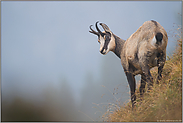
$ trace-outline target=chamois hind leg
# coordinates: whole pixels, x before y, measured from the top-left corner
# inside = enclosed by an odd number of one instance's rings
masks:
[[[158,58],[158,74],[157,78],[156,83],[159,84],[160,79],[161,81],[162,75],[161,76],[162,72],[166,59],[166,54],[162,52],[157,54],[159,55],[157,56]]]
[[[141,98],[142,97],[145,91],[146,79],[146,78],[145,74],[141,74],[141,84],[139,89],[140,93]]]
[[[133,74],[131,72],[127,71],[125,71],[127,78],[130,88],[131,95],[132,109],[133,109],[135,104],[136,98],[135,92],[136,86],[135,78]]]
[[[158,74],[156,82],[156,84],[159,84],[160,79],[161,81],[162,75],[161,75],[164,65],[164,64],[158,67]]]
[[[149,91],[153,85],[153,77],[151,75],[150,71],[150,67],[148,63],[149,62],[143,62],[143,64],[141,64],[142,71],[145,76],[146,79],[145,79],[147,83],[147,87]]]

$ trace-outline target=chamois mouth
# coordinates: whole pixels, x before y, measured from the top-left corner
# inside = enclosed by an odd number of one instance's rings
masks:
[[[104,55],[106,54],[106,51],[100,51],[101,54]]]

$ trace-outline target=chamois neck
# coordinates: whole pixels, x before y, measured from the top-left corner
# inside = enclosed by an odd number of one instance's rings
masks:
[[[121,54],[124,42],[126,41],[122,39],[115,35],[114,36],[115,40],[115,44],[116,46],[114,52],[121,60]]]

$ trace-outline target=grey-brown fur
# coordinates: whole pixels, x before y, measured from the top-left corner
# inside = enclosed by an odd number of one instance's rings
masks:
[[[96,26],[98,32],[95,32],[90,26],[91,31],[90,32],[97,35],[98,36],[98,40],[104,41],[105,39],[104,45],[106,41],[107,42],[109,49],[106,48],[101,51],[102,54],[106,54],[109,50],[113,52],[121,59],[121,63],[124,69],[128,82],[130,86],[131,95],[132,107],[134,106],[136,98],[135,91],[136,88],[135,75],[140,74],[141,74],[141,80],[140,93],[141,97],[143,95],[146,83],[147,81],[148,90],[150,89],[153,83],[153,79],[150,72],[150,69],[157,66],[158,67],[158,71],[157,82],[158,83],[162,76],[161,77],[162,70],[164,66],[166,58],[166,48],[168,40],[167,34],[163,27],[157,22],[152,20],[151,21],[147,21],[134,33],[129,37],[126,41],[121,39],[117,36],[112,33],[106,24],[100,23],[100,24],[103,28],[106,31],[102,32],[98,29],[97,25],[97,21]],[[106,33],[110,33],[111,35],[109,38],[104,35],[109,35]],[[101,43],[101,50],[103,45]]]

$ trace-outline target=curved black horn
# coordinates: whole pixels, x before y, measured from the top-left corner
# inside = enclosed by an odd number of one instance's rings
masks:
[[[91,28],[91,26],[92,26],[94,25],[90,25],[90,29],[92,30],[88,32],[95,34],[99,36],[99,33],[95,31]]]
[[[102,33],[99,29],[97,25],[97,23],[100,21],[97,21],[95,25],[97,30],[99,33],[99,34],[103,34]]]

